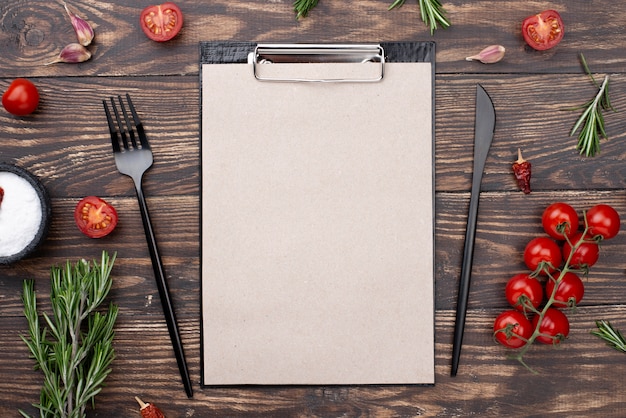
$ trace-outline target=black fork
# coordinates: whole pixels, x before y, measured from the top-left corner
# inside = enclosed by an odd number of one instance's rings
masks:
[[[193,394],[179,331],[163,268],[142,187],[142,179],[144,174],[153,162],[153,155],[142,124],[132,103],[130,96],[126,94],[126,100],[128,104],[128,111],[121,96],[111,97],[108,104],[104,99],[103,103],[109,128],[116,165],[119,172],[132,178],[134,182],[146,237],[159,293],[168,329],[187,396],[191,398]],[[113,112],[109,111],[109,103]]]

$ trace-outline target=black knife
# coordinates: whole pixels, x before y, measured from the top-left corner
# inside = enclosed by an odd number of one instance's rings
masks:
[[[492,140],[495,128],[495,109],[489,96],[482,86],[478,83],[476,94],[475,125],[474,150],[473,175],[463,257],[458,296],[456,319],[454,332],[451,376],[456,376],[458,369],[468,301],[474,246],[479,199],[482,177],[486,160]]]

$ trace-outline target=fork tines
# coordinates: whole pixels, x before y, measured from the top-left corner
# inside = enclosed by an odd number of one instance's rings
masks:
[[[128,112],[121,96],[113,97],[110,98],[110,103],[116,121],[114,121],[108,105],[107,101],[103,99],[103,103],[109,127],[114,152],[122,152],[122,146],[124,150],[129,150],[135,148],[149,149],[150,147],[141,122],[133,105],[129,94],[127,92],[126,99],[130,113],[130,117]],[[119,111],[115,101],[119,104]],[[137,136],[139,139],[139,144],[137,141]]]

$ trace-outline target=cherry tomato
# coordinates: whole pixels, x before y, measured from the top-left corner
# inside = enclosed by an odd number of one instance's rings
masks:
[[[618,233],[620,229],[620,217],[616,210],[611,206],[603,204],[600,204],[593,207],[586,212],[586,217],[589,228],[588,233],[591,236],[601,235],[605,239],[609,239],[615,237]]]
[[[558,344],[562,341],[567,338],[570,328],[569,321],[566,315],[560,310],[553,308],[548,308],[539,327],[539,331],[541,335],[537,336],[536,341],[546,344]],[[540,316],[536,315],[533,319],[532,324],[533,329],[536,329]]]
[[[566,272],[561,279],[554,295],[554,302],[553,306],[558,307],[575,307],[582,299],[584,295],[584,285],[579,276],[572,272]],[[546,283],[546,296],[549,297],[553,292],[556,285],[556,280],[548,279]]]
[[[499,315],[494,322],[494,338],[501,344],[510,348],[519,348],[525,345],[532,334],[533,330],[531,323],[524,314],[516,310],[507,310]]]
[[[508,302],[518,310],[523,311],[532,307],[538,308],[543,299],[543,288],[540,282],[536,279],[527,274],[521,273],[512,277],[508,282],[505,289],[505,295]]]
[[[29,80],[22,78],[16,78],[10,85],[2,97],[2,106],[10,113],[17,116],[24,116],[30,114],[35,111],[39,103],[40,97],[37,87]]]
[[[555,271],[560,265],[562,261],[562,255],[561,250],[557,243],[551,239],[546,237],[539,237],[531,240],[524,249],[524,262],[531,271],[535,271],[543,261],[549,264],[542,269],[541,273],[545,273],[545,269],[551,272]]]
[[[141,13],[140,20],[140,24],[143,31],[150,39],[158,42],[162,42],[170,40],[178,34],[183,24],[183,16],[181,11],[177,5],[171,2],[167,2],[159,5],[151,5],[145,8]]]
[[[546,11],[530,16],[523,20],[522,25],[522,35],[527,44],[536,50],[547,50],[557,45],[562,39],[564,35],[564,26],[561,17],[557,11],[553,10],[545,10]]]
[[[94,196],[89,196],[82,199],[76,206],[74,214],[75,221],[81,232],[91,238],[99,238],[107,235],[115,229],[118,221],[118,217],[116,209],[101,198]]]
[[[583,239],[583,235],[579,232],[570,239],[571,243],[566,242],[563,247],[563,256],[566,260],[570,255],[572,249],[579,241],[584,240],[573,253],[570,262],[570,266],[577,268],[591,267],[598,261],[599,255],[599,246],[595,241],[588,239]]]
[[[542,217],[542,224],[545,232],[553,238],[559,240],[565,239],[565,235],[570,236],[577,232],[579,225],[579,218],[575,209],[567,203],[558,202],[550,205],[544,210]]]

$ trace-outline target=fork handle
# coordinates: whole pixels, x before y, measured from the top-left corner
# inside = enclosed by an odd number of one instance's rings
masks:
[[[151,222],[147,205],[142,191],[141,184],[136,184],[136,190],[143,224],[154,271],[154,273],[167,325],[174,351],[180,373],[187,396],[191,398],[193,394],[190,377],[184,355],[183,348],[177,323],[165,276],[163,265],[161,260]]]

